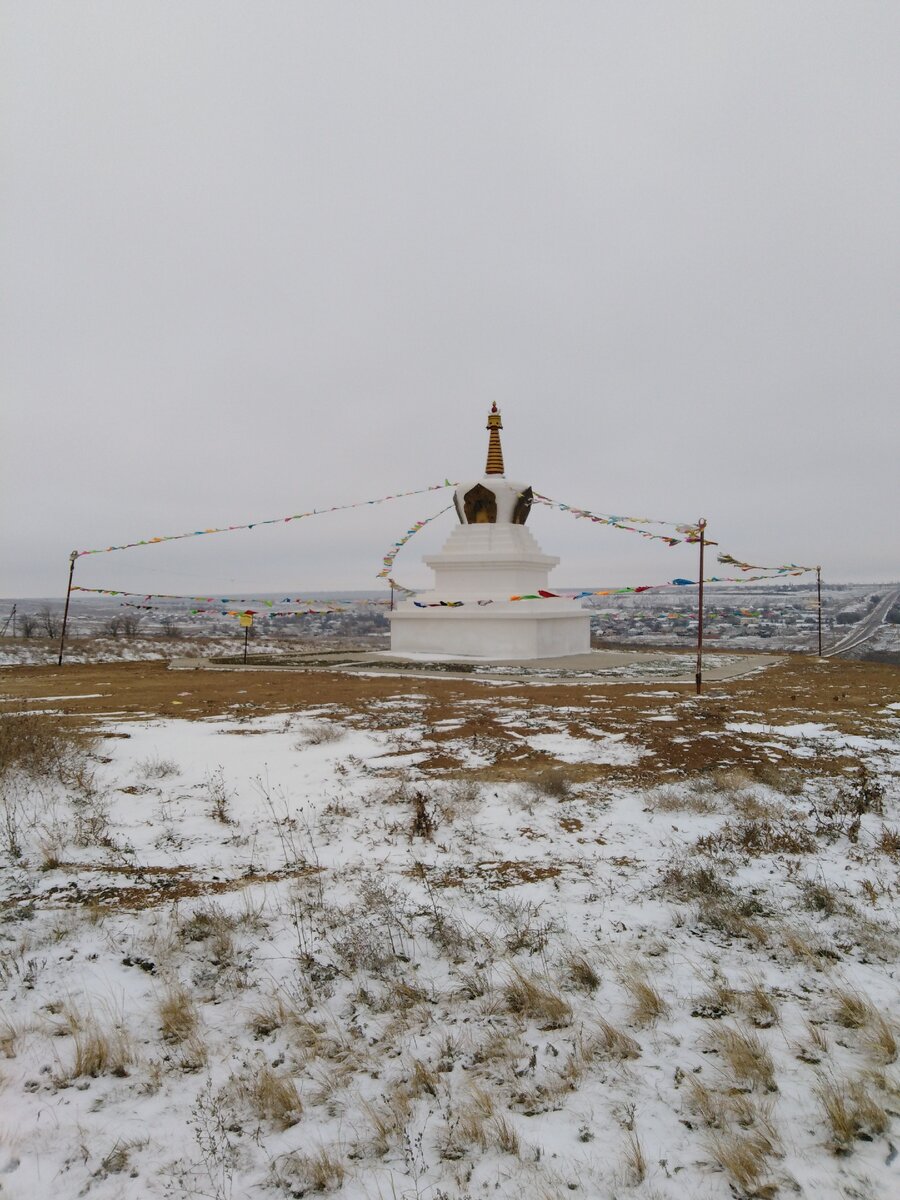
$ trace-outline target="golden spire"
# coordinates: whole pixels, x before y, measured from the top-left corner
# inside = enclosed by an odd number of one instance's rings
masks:
[[[485,475],[504,475],[503,457],[500,439],[500,431],[503,427],[500,414],[495,403],[493,403],[487,422],[487,428],[489,432],[489,442]]]

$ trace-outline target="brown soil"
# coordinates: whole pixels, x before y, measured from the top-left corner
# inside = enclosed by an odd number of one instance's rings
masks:
[[[121,721],[162,717],[192,720],[228,716],[237,719],[330,706],[374,727],[393,727],[401,737],[405,722],[391,700],[418,701],[408,711],[415,723],[424,724],[436,750],[420,767],[435,774],[494,780],[530,780],[562,770],[570,781],[622,778],[632,784],[651,784],[686,773],[783,761],[798,765],[808,764],[771,744],[785,741],[782,737],[728,732],[725,723],[736,721],[775,726],[818,722],[848,734],[883,737],[898,724],[883,708],[900,697],[900,670],[889,665],[794,657],[751,676],[710,685],[698,700],[690,688],[664,683],[591,683],[580,686],[497,685],[463,680],[357,676],[336,671],[246,671],[171,670],[162,662],[0,668],[0,712],[47,707],[80,725],[105,718]],[[530,749],[520,736],[562,716],[573,736],[590,737],[597,729],[620,734],[651,751],[632,767],[611,767],[590,763],[561,766],[552,756]],[[816,753],[815,771],[843,771],[854,762],[850,753]],[[462,742],[493,760],[487,768],[464,767],[452,744]],[[504,724],[499,719],[510,706],[528,714],[528,724]],[[442,729],[438,723],[454,719],[460,724]],[[675,720],[653,720],[671,714]]]

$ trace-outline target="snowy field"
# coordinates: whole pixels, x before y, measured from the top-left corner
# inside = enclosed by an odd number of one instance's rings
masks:
[[[243,695],[204,718],[107,712],[73,726],[65,705],[106,694],[57,686],[26,706],[7,693],[0,722],[0,913],[0,1196],[10,1199],[333,1196],[374,1200],[573,1196],[673,1200],[787,1196],[881,1200],[900,1195],[898,1033],[900,838],[900,704],[882,682],[825,712],[805,698],[796,665],[776,719],[746,681],[699,700],[683,691],[572,690],[565,704],[541,689],[380,681],[354,703],[295,700],[272,712]],[[189,708],[203,688],[202,673],[171,674],[171,703]],[[828,689],[848,667],[815,667]]]

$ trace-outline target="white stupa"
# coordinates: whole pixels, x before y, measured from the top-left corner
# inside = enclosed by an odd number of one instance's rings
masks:
[[[401,603],[391,615],[391,653],[495,660],[525,660],[580,655],[590,653],[590,616],[575,600],[559,597],[514,600],[510,597],[549,591],[548,575],[560,559],[544,554],[525,525],[532,505],[532,487],[505,479],[500,436],[501,418],[495,403],[488,418],[489,444],[484,478],[459,484],[453,496],[459,522],[439,554],[423,559],[435,574],[435,588]]]

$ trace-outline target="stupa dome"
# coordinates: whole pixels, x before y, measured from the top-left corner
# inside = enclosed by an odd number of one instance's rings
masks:
[[[533,492],[529,485],[505,479],[500,434],[503,424],[495,402],[488,417],[489,443],[485,473],[482,478],[459,483],[454,493],[454,503],[460,522],[465,525],[476,524],[510,524],[525,525],[533,502]]]

